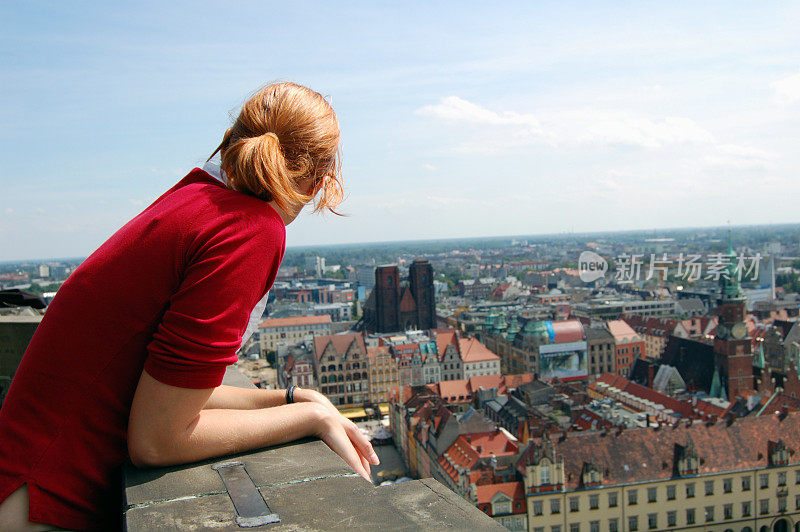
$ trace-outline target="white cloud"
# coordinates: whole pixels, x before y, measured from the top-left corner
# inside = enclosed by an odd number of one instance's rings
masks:
[[[795,74],[784,79],[773,82],[769,85],[773,90],[775,99],[782,103],[791,103],[800,100],[800,72]]]
[[[541,132],[541,127],[538,119],[533,114],[522,114],[508,111],[500,113],[495,112],[456,96],[443,97],[439,104],[425,106],[416,110],[415,114],[437,118],[452,122],[464,122],[481,125],[504,126],[520,126],[529,132]]]
[[[425,169],[430,171],[434,171],[437,170],[437,167],[433,165],[428,163],[425,163],[421,166]]]
[[[454,152],[493,154],[507,153],[541,144],[564,147],[607,146],[630,146],[653,150],[673,147],[694,146],[704,152],[698,161],[711,165],[725,165],[739,167],[765,167],[775,156],[758,148],[723,143],[717,140],[714,134],[691,118],[682,116],[648,117],[625,110],[607,109],[574,109],[540,113],[536,115],[510,111],[496,112],[455,96],[441,98],[440,104],[425,106],[416,110],[415,114],[441,120],[448,123],[479,124],[485,126],[478,136],[471,135],[451,148]],[[685,157],[692,157],[691,152],[687,151]]]

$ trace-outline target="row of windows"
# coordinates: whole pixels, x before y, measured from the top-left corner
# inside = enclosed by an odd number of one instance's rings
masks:
[[[342,364],[340,363],[337,370],[337,365],[333,364],[329,364],[327,367],[323,365],[320,366],[320,372],[323,373],[327,371],[331,372],[336,371],[351,370],[351,364],[348,363],[344,365],[344,370]],[[356,362],[352,364],[352,369],[360,369],[360,363]]]
[[[629,506],[637,505],[639,501],[639,489],[630,489],[626,492]],[[658,502],[658,487],[648,487],[646,491],[647,503],[653,503]],[[580,496],[572,496],[568,499],[570,512],[580,512]],[[760,489],[770,488],[770,473],[762,473],[758,476]],[[724,478],[722,481],[723,493],[733,493],[734,478]],[[614,491],[607,494],[608,508],[618,507],[618,492]],[[703,483],[705,495],[710,496],[714,494],[716,480],[708,480]],[[693,481],[684,485],[686,498],[693,498],[696,494],[696,485]],[[599,509],[600,503],[600,494],[590,494],[589,499],[589,509]],[[741,491],[751,491],[751,476],[743,476],[740,480]],[[666,485],[666,500],[676,500],[676,485]],[[550,499],[550,514],[560,513],[560,499]],[[785,486],[787,481],[787,471],[781,471],[776,474],[778,486]],[[533,501],[533,515],[543,515],[543,501]],[[549,483],[549,468],[542,468],[542,483]],[[800,485],[800,470],[795,470],[795,484]]]
[[[326,375],[321,376],[321,384],[338,382],[345,382],[345,376],[339,373],[338,379],[336,375],[332,375],[329,377]],[[358,372],[347,376],[347,381],[367,380],[367,374],[368,373],[364,372],[360,374]]]
[[[646,519],[646,526],[648,530],[658,529],[659,525],[659,513],[648,513]],[[705,506],[703,512],[704,523],[714,522],[717,517],[714,506]],[[697,512],[695,508],[686,508],[685,513],[685,525],[693,525],[697,523]],[[628,516],[628,531],[637,532],[640,528],[640,516]],[[666,527],[677,527],[678,511],[668,511],[666,517]],[[766,515],[770,513],[770,499],[760,499],[759,504],[759,515]],[[733,520],[733,504],[725,504],[723,507],[722,520]],[[741,518],[752,517],[750,500],[741,503],[742,513]],[[619,518],[610,518],[608,522],[608,532],[619,532]],[[787,511],[786,496],[778,496],[777,501],[777,512],[783,512]],[[596,520],[589,523],[589,532],[600,532],[600,521]],[[580,532],[580,523],[571,523],[569,527],[570,532]],[[795,510],[800,510],[800,494],[795,497]],[[561,525],[555,525],[550,528],[551,532],[561,532]],[[534,532],[544,532],[544,527],[533,527]]]
[[[590,352],[594,352],[596,349],[599,350],[604,349],[609,351],[613,348],[613,344],[603,344],[605,345],[589,344]]]

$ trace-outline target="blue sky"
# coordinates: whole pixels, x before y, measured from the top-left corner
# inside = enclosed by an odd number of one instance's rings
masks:
[[[238,107],[258,86],[273,80],[295,80],[330,96],[342,125],[347,218],[304,214],[288,228],[288,245],[712,225],[799,222],[800,197],[800,6],[786,2],[508,2],[185,2],[3,2],[4,26],[0,42],[0,260],[88,255],[119,227],[211,153]]]

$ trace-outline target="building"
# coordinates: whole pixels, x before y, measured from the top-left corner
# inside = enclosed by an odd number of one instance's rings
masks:
[[[435,298],[433,283],[433,272],[429,261],[417,259],[410,265],[408,283],[401,284],[398,267],[393,265],[377,267],[375,271],[375,285],[364,307],[364,327],[367,331],[380,333],[401,331],[411,329],[428,330],[436,327]]]
[[[472,377],[484,375],[500,375],[500,358],[495,354],[490,351],[480,342],[476,339],[472,338],[458,340],[463,370],[463,379],[468,379]]]
[[[383,346],[371,347],[367,347],[369,382],[369,392],[370,402],[375,403],[387,402],[389,399],[389,390],[399,385],[397,364],[388,347],[384,345]]]
[[[647,318],[636,315],[626,315],[621,317],[633,330],[643,337],[645,344],[645,351],[647,358],[655,360],[660,358],[665,350],[668,338],[674,333],[678,324],[678,320],[663,318]]]
[[[279,345],[276,359],[278,383],[279,386],[287,388],[293,385],[299,386],[303,388],[308,388],[317,389],[317,384],[315,373],[315,355],[312,344],[309,342],[290,347],[283,345]]]
[[[645,343],[642,337],[637,334],[624,320],[609,320],[606,325],[614,338],[615,348],[615,370],[618,375],[628,376],[635,360],[641,358],[645,358]]]
[[[316,357],[316,380],[319,384],[319,391],[327,397],[337,407],[360,405],[369,401],[370,395],[367,350],[362,333],[346,333],[336,335],[320,336],[314,337],[314,346]]]
[[[730,263],[725,274],[720,276],[720,294],[717,307],[718,323],[713,343],[715,372],[712,381],[712,389],[709,393],[713,396],[725,397],[732,401],[754,390],[753,361],[752,344],[746,321],[746,301],[737,278],[735,253],[729,243],[728,258]]]
[[[293,345],[313,338],[318,335],[326,335],[331,333],[331,315],[324,314],[319,316],[307,316],[283,318],[273,318],[265,320],[259,327],[259,342],[262,353],[276,350],[279,344]]]
[[[584,331],[587,345],[588,365],[588,372],[590,376],[597,375],[608,372],[612,373],[616,373],[616,355],[614,337],[607,329],[603,328],[584,327]]]
[[[648,428],[570,433],[567,437],[530,442],[521,455],[516,469],[523,475],[528,508],[529,530],[539,532],[598,531],[734,530],[747,532],[800,531],[800,462],[796,448],[800,438],[800,413],[742,418],[736,421],[722,420],[716,423],[682,423],[658,430]]]

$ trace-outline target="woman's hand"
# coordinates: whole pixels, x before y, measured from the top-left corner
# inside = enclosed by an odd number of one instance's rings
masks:
[[[379,460],[370,443],[360,430],[357,425],[343,416],[338,411],[334,412],[325,407],[323,417],[316,435],[332,450],[337,454],[358,473],[368,481],[372,482],[370,475],[370,463],[378,466]]]
[[[296,389],[294,393],[295,400],[299,402],[312,402],[322,405],[331,417],[322,427],[319,437],[335,452],[340,456],[356,471],[365,476],[355,464],[360,464],[366,474],[365,478],[371,481],[369,477],[370,465],[379,465],[379,459],[368,439],[363,435],[357,425],[343,416],[329,400],[322,394],[314,390],[306,389]],[[357,452],[356,457],[349,452],[348,447]],[[346,435],[347,441],[342,437]]]

